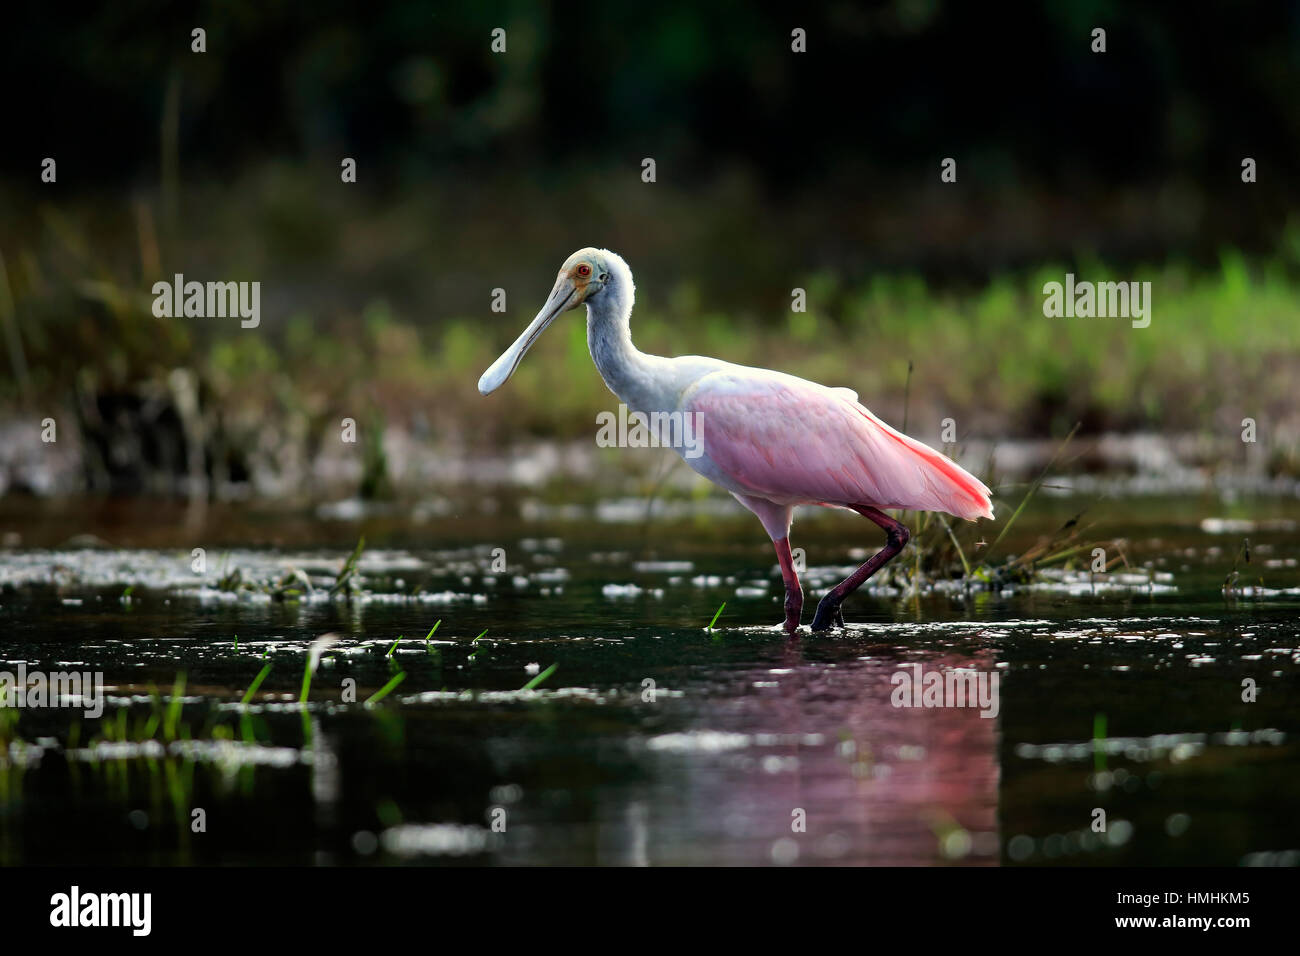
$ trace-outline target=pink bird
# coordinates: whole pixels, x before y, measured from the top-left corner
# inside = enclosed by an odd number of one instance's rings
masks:
[[[902,550],[911,536],[905,525],[884,513],[886,509],[938,511],[969,520],[993,517],[989,488],[942,454],[877,419],[850,389],[828,387],[776,371],[747,367],[701,356],[661,357],[640,352],[632,343],[629,324],[635,293],[631,271],[622,258],[607,249],[583,248],[566,259],[546,304],[516,341],[484,373],[477,386],[485,396],[504,384],[538,336],[559,314],[586,303],[588,349],[608,388],[663,441],[675,449],[692,469],[722,487],[759,518],[773,542],[785,584],[785,629],[792,634],[800,626],[803,596],[792,558],[789,536],[795,506],[817,505],[855,510],[886,531],[886,545],[820,600],[812,625],[813,632],[843,626],[842,601]]]

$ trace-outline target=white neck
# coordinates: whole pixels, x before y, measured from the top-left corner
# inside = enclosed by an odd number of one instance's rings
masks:
[[[631,341],[629,322],[635,292],[630,271],[621,260],[610,261],[610,277],[603,290],[586,302],[588,316],[587,331],[589,351],[598,370],[609,389],[633,411],[663,411],[662,377],[654,374],[656,368],[666,360],[640,352]]]

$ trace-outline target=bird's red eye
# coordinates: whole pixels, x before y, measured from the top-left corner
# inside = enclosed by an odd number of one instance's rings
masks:
[[[591,267],[586,264],[581,264],[577,270],[578,274],[583,277],[588,277],[591,273]]]

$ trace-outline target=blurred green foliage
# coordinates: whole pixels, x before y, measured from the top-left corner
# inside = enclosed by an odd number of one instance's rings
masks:
[[[583,245],[608,246],[627,257],[639,282],[633,335],[650,352],[707,354],[854,387],[879,414],[901,424],[908,363],[915,363],[908,419],[922,436],[953,416],[962,435],[1059,437],[1076,421],[1100,428],[1230,432],[1246,416],[1296,427],[1300,269],[1300,113],[1292,108],[1300,50],[1300,3],[1248,2],[1233,9],[1087,2],[993,7],[934,0],[812,6],[669,0],[654,7],[400,2],[361,9],[341,1],[177,5],[141,0],[74,17],[33,5],[7,34],[6,69],[23,82],[5,121],[14,148],[0,156],[0,411],[111,407],[118,396],[149,403],[175,386],[174,369],[193,370],[212,459],[251,444],[318,443],[340,417],[375,416],[426,437],[488,446],[514,436],[582,436],[612,400],[589,362],[580,316],[567,317],[545,336],[504,391],[483,400],[476,377],[531,318],[566,254]],[[1070,271],[1089,281],[1150,279],[1154,298],[1151,328],[1134,330],[1120,319],[1046,319],[1040,287]],[[190,279],[261,282],[263,324],[153,317],[150,286],[179,272]],[[58,184],[40,183],[38,156],[58,156]],[[958,183],[939,183],[939,159],[957,157]],[[1240,181],[1242,156],[1258,159],[1259,182]],[[1094,25],[1108,29],[1108,53],[1089,51]],[[807,30],[808,54],[790,52],[790,30]],[[340,182],[343,156],[357,159],[358,183]],[[367,449],[368,474],[383,472],[383,448]],[[190,51],[193,27],[207,29],[207,53]],[[793,288],[806,289],[808,312],[790,311]],[[657,181],[640,180],[642,158],[656,158]],[[508,52],[490,50],[494,28],[507,30]],[[495,288],[507,290],[507,312],[488,309]]]
[[[1296,224],[1274,256],[1253,258],[1225,248],[1214,270],[1179,262],[1118,268],[1096,259],[1044,263],[1030,271],[1010,271],[962,288],[935,286],[917,272],[878,273],[852,282],[830,268],[790,272],[738,307],[716,307],[700,289],[700,262],[683,262],[681,275],[641,277],[632,326],[639,347],[660,354],[706,354],[853,387],[881,415],[900,423],[908,363],[914,363],[909,420],[920,435],[935,432],[942,417],[956,418],[963,436],[1060,436],[1077,420],[1088,430],[1232,431],[1245,416],[1277,422],[1294,419],[1294,384],[1300,365],[1300,227]],[[542,337],[506,388],[485,400],[475,390],[476,379],[539,307],[564,250],[536,257],[515,245],[519,265],[507,281],[481,270],[367,283],[358,274],[386,256],[403,268],[419,248],[409,235],[420,215],[379,209],[316,210],[319,247],[337,250],[365,238],[359,272],[350,252],[315,253],[303,264],[279,256],[279,244],[297,240],[264,236],[240,254],[246,271],[224,270],[231,278],[262,277],[264,322],[258,329],[241,329],[237,319],[156,319],[142,266],[151,256],[117,247],[98,259],[99,210],[70,214],[44,206],[36,243],[7,260],[7,274],[28,373],[27,396],[18,376],[0,378],[0,404],[45,406],[77,393],[108,394],[162,384],[174,367],[195,369],[206,404],[231,427],[310,432],[347,415],[380,414],[435,437],[482,445],[525,436],[571,437],[589,435],[596,412],[614,403],[589,360],[581,312],[565,316]],[[1042,287],[1071,271],[1087,281],[1151,281],[1151,327],[1135,330],[1125,318],[1045,318]],[[238,243],[258,204],[216,212],[207,229],[172,241],[160,274],[201,275],[192,264]],[[471,284],[480,308],[425,311],[446,284]],[[490,291],[497,281],[508,289],[507,313],[489,311]],[[791,311],[790,288],[807,290],[807,312]],[[134,214],[147,223],[147,206]]]

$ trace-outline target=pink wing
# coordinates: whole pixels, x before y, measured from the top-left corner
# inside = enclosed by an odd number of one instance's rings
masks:
[[[722,473],[753,495],[784,503],[865,504],[879,508],[946,512],[964,518],[993,517],[988,488],[944,455],[888,426],[842,391],[778,373],[749,369],[714,372],[685,392],[681,409],[698,413],[704,454]]]

